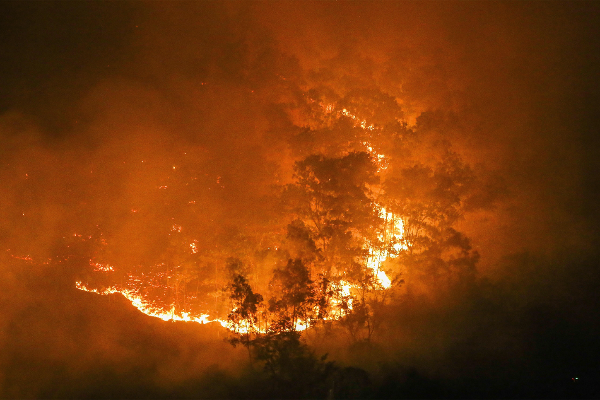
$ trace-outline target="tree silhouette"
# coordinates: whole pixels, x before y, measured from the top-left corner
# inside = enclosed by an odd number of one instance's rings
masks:
[[[476,178],[471,168],[463,162],[457,154],[447,150],[443,152],[435,163],[429,166],[419,162],[402,164],[398,161],[394,167],[394,171],[384,184],[386,201],[390,208],[404,220],[404,244],[407,250],[399,255],[398,262],[404,265],[409,276],[428,285],[437,287],[457,284],[472,279],[478,257],[478,253],[472,250],[469,239],[455,229],[455,223],[464,216],[467,200],[475,190]]]
[[[227,288],[230,294],[230,298],[232,305],[232,309],[228,316],[228,326],[235,336],[228,341],[234,346],[240,343],[247,348],[251,364],[252,362],[252,353],[251,348],[256,338],[260,333],[259,307],[263,300],[262,295],[253,292],[251,287],[243,275],[238,274],[234,276],[233,281]]]
[[[295,168],[296,183],[287,186],[284,195],[291,212],[303,223],[305,234],[310,233],[308,240],[312,240],[316,244],[314,252],[320,254],[319,267],[328,278],[334,277],[349,267],[355,259],[365,257],[363,246],[366,239],[376,242],[373,230],[380,220],[371,195],[370,185],[377,184],[376,166],[370,156],[364,152],[354,152],[341,157],[333,158],[320,155],[314,155],[296,163]],[[299,227],[301,223],[297,222],[295,227]]]
[[[275,269],[273,273],[273,278],[271,284],[274,290],[275,296],[269,300],[269,311],[272,316],[273,322],[271,325],[270,330],[275,333],[294,332],[304,326],[308,326],[316,317],[318,313],[317,309],[317,301],[316,288],[314,282],[310,279],[310,275],[308,269],[300,259],[289,259],[285,267]]]
[[[368,259],[375,254],[387,254],[391,245],[383,240],[387,221],[381,217],[380,207],[376,202],[374,189],[379,183],[376,163],[372,156],[365,152],[352,152],[340,157],[328,157],[321,155],[314,155],[297,162],[295,166],[295,183],[287,186],[284,195],[291,212],[297,217],[288,227],[287,243],[292,253],[311,265],[311,269],[321,276],[321,285],[313,292],[313,296],[320,296],[321,302],[329,304],[326,315],[340,317],[354,339],[371,337],[375,325],[372,320],[373,310],[371,303],[380,302],[385,299],[375,292],[381,292],[383,287],[372,266],[368,266]],[[358,334],[365,329],[367,334]]]

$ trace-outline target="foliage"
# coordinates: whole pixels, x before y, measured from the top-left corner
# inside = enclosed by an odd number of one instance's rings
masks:
[[[405,228],[404,235],[404,244],[408,250],[399,254],[399,262],[404,265],[408,276],[429,286],[449,287],[472,279],[475,271],[475,265],[479,256],[471,247],[469,239],[454,228],[455,223],[465,214],[465,202],[473,192],[476,181],[475,174],[469,166],[463,163],[456,153],[446,151],[433,166],[420,163],[403,165],[399,162],[393,163],[394,170],[384,184],[386,201],[391,209],[403,219]]]
[[[296,183],[287,186],[285,194],[290,209],[298,217],[288,227],[289,242],[294,245],[294,254],[302,256],[327,280],[327,287],[316,291],[332,305],[329,315],[335,314],[350,331],[352,337],[370,339],[375,325],[372,320],[375,303],[386,301],[382,285],[372,268],[367,266],[367,260],[375,253],[390,251],[391,242],[386,244],[382,239],[387,224],[380,214],[380,207],[376,201],[376,193],[380,182],[376,163],[372,156],[365,152],[351,152],[341,157],[327,157],[323,155],[314,155],[297,162],[295,166]],[[358,333],[363,329],[367,332],[363,335]]]
[[[293,167],[294,182],[283,187],[281,199],[285,210],[281,217],[288,217],[284,240],[280,237],[278,259],[274,260],[273,277],[269,284],[270,295],[263,333],[257,335],[253,345],[269,370],[275,374],[274,360],[284,360],[281,349],[294,353],[293,339],[298,331],[332,318],[347,330],[353,341],[370,341],[382,322],[380,318],[390,300],[388,273],[394,289],[408,280],[408,291],[420,288],[430,292],[456,289],[473,280],[478,254],[471,247],[470,240],[455,227],[466,211],[485,206],[485,199],[477,191],[482,182],[475,171],[455,152],[441,131],[455,128],[453,119],[440,113],[426,112],[410,128],[403,119],[403,111],[394,97],[378,89],[352,89],[338,93],[322,88],[315,88],[308,93],[307,122],[289,141],[294,156],[298,158]],[[384,281],[380,268],[388,269]]]
[[[333,158],[320,155],[312,155],[296,163],[295,168],[296,183],[287,186],[284,196],[290,211],[298,218],[288,230],[291,237],[298,238],[301,231],[307,246],[304,253],[313,255],[312,260],[318,261],[318,268],[328,277],[335,276],[337,271],[342,271],[350,266],[355,259],[365,257],[363,246],[366,238],[375,242],[373,233],[380,220],[375,206],[370,187],[378,183],[375,165],[369,154],[362,152],[353,152],[341,157]]]
[[[262,295],[254,293],[251,287],[244,276],[238,274],[234,276],[233,281],[227,288],[230,294],[229,297],[232,303],[232,309],[228,316],[228,324],[235,336],[228,341],[233,345],[240,343],[248,349],[250,360],[252,360],[251,349],[254,340],[260,332],[259,321],[259,307],[263,300]]]
[[[232,310],[228,317],[228,324],[235,336],[228,341],[233,345],[241,344],[247,348],[251,363],[253,351],[257,360],[262,362],[264,370],[272,381],[273,395],[280,397],[285,393],[293,393],[295,398],[301,393],[308,397],[312,397],[316,394],[322,397],[327,389],[327,379],[334,369],[333,363],[325,361],[326,357],[317,358],[300,339],[300,334],[297,329],[299,325],[315,319],[314,309],[318,309],[318,298],[315,294],[316,286],[310,279],[308,271],[300,259],[290,260],[285,268],[275,270],[273,281],[280,295],[269,300],[270,324],[261,327],[259,310],[263,299],[261,295],[253,292],[245,277],[239,274],[234,275],[232,282],[227,288],[232,302]],[[239,263],[231,262],[232,267],[240,267]],[[291,386],[296,389],[290,391]]]
[[[333,362],[326,362],[326,355],[318,358],[309,350],[308,346],[301,342],[299,333],[294,331],[278,332],[273,331],[262,336],[255,343],[257,350],[257,359],[263,361],[265,370],[273,380],[278,389],[284,389],[289,392],[290,387],[296,388],[296,393],[314,394],[306,391],[314,391],[323,390],[324,384],[334,368]]]
[[[276,295],[269,300],[269,311],[271,312],[274,322],[272,330],[276,332],[283,332],[296,331],[301,325],[308,324],[315,318],[315,310],[317,303],[316,288],[314,283],[310,278],[308,269],[300,259],[289,259],[285,268],[279,268],[274,270],[273,277],[271,285]]]

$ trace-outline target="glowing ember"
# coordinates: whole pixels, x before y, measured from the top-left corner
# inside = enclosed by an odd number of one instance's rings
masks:
[[[174,224],[171,229],[171,231],[177,232],[181,232],[182,230],[182,226]]]
[[[371,131],[375,129],[375,126],[371,124],[368,124],[366,120],[362,120],[360,119],[356,116],[352,114],[346,109],[344,108],[345,109],[341,110],[341,114],[354,120],[356,124],[357,125],[364,129],[369,130]]]
[[[110,272],[114,271],[114,267],[107,264],[95,263],[90,263],[90,265],[94,267],[94,271],[97,272]]]
[[[387,169],[388,164],[385,155],[377,153],[369,142],[363,142],[363,144],[371,155],[375,160],[377,164],[378,168],[378,171],[381,171]]]

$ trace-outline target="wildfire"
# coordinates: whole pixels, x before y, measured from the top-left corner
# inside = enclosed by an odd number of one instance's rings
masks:
[[[114,270],[113,266],[107,264],[95,263],[90,263],[90,265],[94,267],[94,271],[97,272],[114,272]]]
[[[365,142],[361,143],[363,144],[371,155],[376,161],[377,165],[379,171],[387,169],[388,164],[385,155],[376,152],[372,146],[369,142]]]
[[[93,288],[90,288],[80,281],[76,281],[76,288],[83,291],[104,295],[108,295],[118,293],[124,296],[136,308],[143,313],[149,316],[159,318],[165,321],[175,321],[194,322],[204,324],[216,321],[220,322],[220,320],[210,320],[210,316],[206,314],[196,315],[192,315],[186,312],[176,313],[174,305],[169,312],[165,312],[159,308],[156,307],[132,290],[125,288],[120,288],[113,286],[101,290]]]
[[[389,258],[395,258],[400,251],[408,249],[407,245],[403,243],[404,227],[402,219],[394,216],[392,212],[388,212],[383,206],[380,210],[380,217],[384,219],[385,223],[385,230],[378,235],[378,239],[386,245],[381,249],[377,249],[373,247],[369,247],[369,256],[367,260],[367,267],[372,269],[383,288],[388,289],[391,285],[391,281],[387,276],[384,271],[381,270],[381,266],[384,261]],[[392,252],[388,247],[391,246]]]
[[[346,108],[342,109],[340,113],[345,116],[350,118],[355,121],[356,125],[357,125],[366,130],[367,130],[371,131],[375,129],[375,126],[371,124],[368,124],[366,120],[362,120],[355,115],[351,114]]]
[[[339,298],[330,299],[330,303],[332,307],[331,317],[327,319],[338,319],[344,316],[344,311],[342,307],[345,299],[347,308],[351,310],[353,301],[351,297],[351,290],[353,287],[353,285],[343,280],[341,280],[338,285],[332,283],[332,288],[335,290],[339,290]]]
[[[173,279],[169,272],[154,272],[149,276],[129,274],[129,278],[125,286],[114,285],[99,289],[91,287],[80,281],[76,281],[76,288],[83,291],[104,295],[119,293],[125,297],[133,306],[146,315],[168,321],[194,322],[204,324],[213,322],[218,323],[226,329],[235,330],[239,333],[246,333],[251,330],[264,333],[265,328],[250,326],[233,326],[231,322],[225,319],[213,318],[207,313],[194,313],[178,310],[174,304],[166,306],[148,299],[147,292],[142,288],[148,286],[161,289],[164,293],[168,288],[157,282],[161,279]],[[398,252],[407,248],[403,242],[404,226],[402,220],[381,206],[379,213],[384,222],[384,228],[377,238],[385,245],[377,248],[365,242],[365,245],[369,253],[365,265],[372,270],[381,288],[390,289],[392,282],[386,274],[380,267],[386,259],[396,257]],[[339,319],[345,315],[343,304],[346,310],[352,310],[352,299],[351,292],[356,287],[347,281],[341,280],[336,284],[332,284],[332,288],[338,292],[338,297],[330,300],[333,311],[328,319]],[[90,261],[93,271],[103,273],[114,272],[115,268],[110,265]],[[300,331],[306,330],[309,326],[308,321],[295,321],[295,330]],[[197,240],[189,245],[192,254],[198,253]],[[181,232],[182,228],[180,225],[172,225],[171,232]],[[164,268],[163,264],[154,267]]]
[[[176,270],[180,267],[164,270],[166,264],[159,264],[149,273],[139,275],[129,274],[126,284],[108,286],[101,289],[94,288],[80,281],[76,282],[76,287],[81,290],[102,295],[120,293],[135,307],[144,314],[164,320],[204,323],[216,322],[225,328],[239,333],[262,332],[266,330],[259,322],[258,327],[247,321],[241,324],[235,324],[226,319],[213,318],[207,313],[192,313],[190,299],[184,291],[182,302],[181,300],[180,283]],[[388,259],[397,257],[398,253],[408,248],[404,239],[404,224],[401,218],[386,209],[383,205],[376,203],[374,207],[383,222],[375,244],[365,240],[363,247],[368,254],[363,265],[372,271],[379,290],[388,290],[392,285],[392,281],[382,269],[383,263]],[[331,309],[328,319],[341,319],[353,308],[353,293],[359,288],[355,285],[343,279],[331,284],[336,295],[329,302]],[[376,126],[353,114],[347,108],[337,109],[334,104],[320,104],[325,113],[351,118],[356,126],[368,131],[376,130]],[[373,144],[368,141],[359,142],[375,161],[379,172],[388,168],[388,161],[385,155],[378,152]],[[94,272],[103,273],[114,272],[115,268],[110,265],[89,261]],[[189,243],[188,252],[197,255],[200,251],[197,239]],[[295,321],[296,331],[303,331],[309,327],[309,321]],[[171,224],[171,234],[181,233],[183,229],[181,225]],[[219,175],[215,182],[222,186],[222,179]],[[165,184],[158,189],[168,189]],[[196,204],[193,199],[189,204]],[[220,295],[215,292],[215,299]],[[173,171],[179,167],[172,166]],[[183,290],[185,291],[185,282],[183,282]],[[169,297],[169,302],[164,302]],[[137,213],[137,209],[131,211]]]

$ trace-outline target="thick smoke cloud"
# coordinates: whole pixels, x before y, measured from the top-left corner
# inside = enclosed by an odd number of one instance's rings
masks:
[[[264,137],[277,116],[274,103],[279,103],[277,77],[288,76],[300,87],[304,78],[340,89],[381,87],[399,99],[409,120],[428,108],[453,113],[461,128],[447,131],[449,138],[469,161],[502,171],[516,200],[516,210],[504,210],[501,221],[494,219],[486,229],[502,229],[496,236],[508,240],[501,250],[507,251],[525,240],[538,247],[546,241],[551,248],[569,236],[579,243],[591,232],[582,211],[593,212],[593,159],[592,116],[584,110],[593,108],[593,92],[592,15],[586,18],[586,6],[575,7],[492,4],[392,4],[347,3],[342,6],[319,2],[296,5],[291,3],[143,5],[72,7],[57,5],[12,7],[15,18],[7,30],[15,37],[19,31],[28,33],[13,60],[6,61],[8,92],[5,108],[27,113],[46,133],[46,141],[62,135],[75,144],[105,145],[118,138],[139,147],[133,137],[157,136],[159,143],[184,147],[188,140],[207,148],[215,163],[250,152],[258,156],[239,170],[254,171],[258,159],[278,157],[286,143],[274,133]],[[65,27],[57,28],[70,12],[79,17]],[[5,43],[7,54],[14,54],[17,37]],[[27,81],[25,89],[14,82],[17,74]],[[26,29],[26,20],[46,28]],[[78,70],[73,80],[64,67]],[[47,87],[53,81],[64,90]],[[552,231],[557,236],[536,239]],[[102,74],[95,70],[106,60]],[[76,39],[64,32],[80,32]],[[32,70],[18,71],[21,64]],[[45,83],[37,86],[32,76]],[[25,63],[35,56],[39,62]]]
[[[485,180],[487,189],[459,225],[481,256],[477,269],[484,284],[437,307],[414,299],[390,312],[385,338],[391,345],[374,353],[391,364],[399,362],[452,377],[452,365],[466,368],[460,378],[477,371],[465,367],[478,353],[522,371],[542,365],[550,353],[562,362],[572,354],[588,372],[597,366],[585,354],[597,329],[589,317],[599,303],[592,284],[597,281],[598,204],[600,200],[598,175],[599,9],[595,3],[363,2],[230,2],[30,3],[2,2],[0,22],[0,183],[0,312],[0,396],[81,396],[97,389],[102,381],[135,382],[129,396],[150,395],[142,391],[156,384],[172,396],[169,385],[180,385],[183,394],[211,386],[207,382],[183,383],[199,377],[212,364],[214,377],[238,361],[241,354],[212,339],[220,333],[176,327],[175,332],[128,312],[124,302],[82,296],[72,288],[90,250],[76,235],[101,235],[111,243],[111,256],[131,265],[155,262],[166,253],[165,233],[175,224],[193,221],[190,235],[201,239],[202,249],[213,249],[235,239],[243,229],[260,229],[275,213],[271,186],[290,182],[295,154],[289,143],[305,122],[306,91],[312,89],[324,98],[340,98],[354,90],[382,90],[397,101],[408,124],[427,121]],[[358,349],[322,349],[350,363],[363,357],[363,367],[375,372],[379,360]],[[82,369],[92,377],[71,392],[47,392],[59,382],[80,379]],[[543,316],[558,322],[548,330],[581,343],[575,349],[549,338]],[[145,348],[166,343],[165,349],[145,355]],[[206,396],[228,396],[219,386]],[[43,379],[26,391],[39,371]],[[482,359],[484,374],[493,369]],[[99,321],[115,323],[114,330]],[[197,342],[184,336],[203,336]],[[231,362],[220,355],[227,350]],[[574,371],[578,364],[565,361]]]
[[[496,231],[481,249],[496,248],[498,252],[509,252],[524,243],[539,250],[552,249],[564,242],[584,247],[596,224],[585,222],[596,215],[581,215],[582,210],[592,211],[597,184],[591,174],[593,153],[597,147],[593,132],[596,123],[591,111],[598,102],[593,93],[598,84],[593,77],[598,65],[593,50],[596,13],[589,10],[585,4],[574,7],[564,7],[554,4],[437,4],[388,3],[376,6],[366,3],[348,3],[341,7],[328,3],[308,7],[282,6],[273,17],[267,12],[261,13],[287,48],[292,48],[303,65],[314,68],[332,68],[337,79],[353,74],[372,84],[380,84],[406,104],[405,111],[416,113],[430,108],[454,112],[460,126],[449,138],[470,161],[501,170],[513,194],[513,202],[494,217],[487,216],[477,221],[484,226],[483,232]]]

